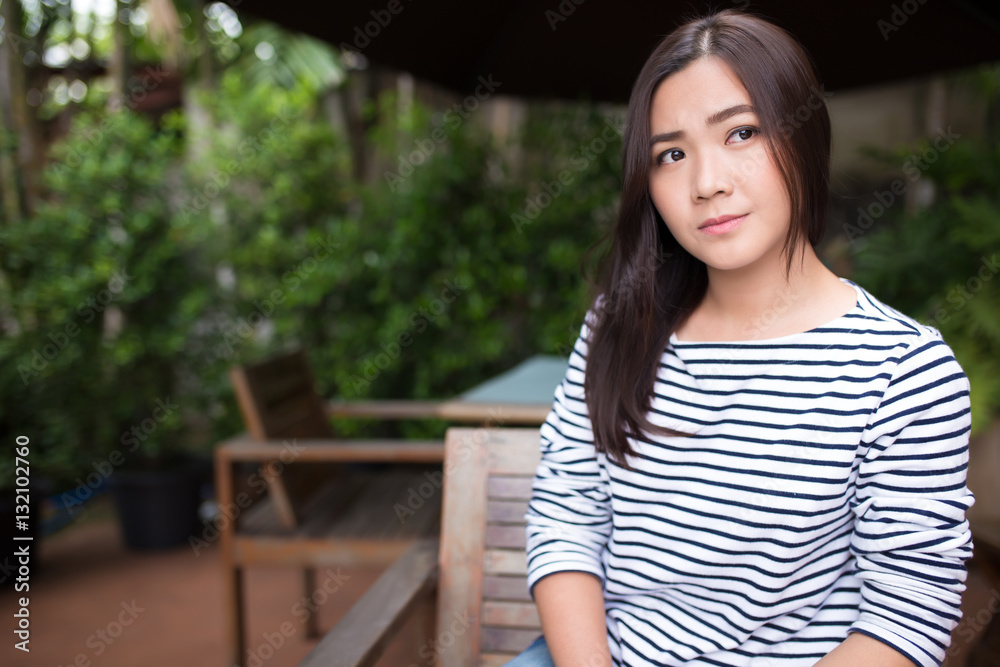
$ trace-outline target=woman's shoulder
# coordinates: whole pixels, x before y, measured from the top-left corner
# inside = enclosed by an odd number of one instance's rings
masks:
[[[920,322],[885,303],[854,282],[859,294],[859,302],[855,312],[856,332],[886,351],[886,361],[897,367],[893,374],[898,375],[921,369],[933,370],[940,374],[963,374],[953,351],[938,329],[933,325]]]
[[[851,319],[851,325],[860,333],[864,333],[897,338],[902,344],[912,344],[929,339],[942,339],[940,332],[936,327],[921,322],[884,302],[869,292],[862,286],[850,280],[842,278],[844,282],[854,287],[858,293],[858,306],[845,317]]]

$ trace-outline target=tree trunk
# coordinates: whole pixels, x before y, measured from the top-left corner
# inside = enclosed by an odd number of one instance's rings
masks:
[[[21,4],[14,0],[0,1],[0,12],[5,30],[0,48],[0,129],[0,196],[2,200],[4,216],[9,223],[27,218],[32,207],[29,193],[34,191],[35,178],[32,172],[41,162],[38,155],[37,133],[32,131],[31,124],[33,116],[27,108],[22,47],[24,42],[19,35],[22,25]]]
[[[113,111],[120,111],[127,104],[128,95],[127,85],[129,72],[128,46],[131,38],[128,25],[122,21],[123,17],[129,16],[129,7],[124,0],[116,0],[116,16],[112,23],[113,37],[113,47],[108,66],[108,71],[111,82],[111,92],[109,98],[109,109]]]
[[[195,0],[192,15],[200,49],[197,61],[197,67],[196,84],[204,90],[210,90],[214,88],[214,69],[212,59],[212,48],[205,25],[205,0]]]
[[[193,4],[192,15],[197,41],[200,46],[200,53],[193,69],[193,76],[185,76],[183,84],[185,88],[182,97],[185,116],[187,123],[186,159],[189,164],[199,164],[205,159],[213,127],[213,119],[209,110],[200,97],[209,93],[214,87],[211,45],[206,31],[204,10],[206,4],[201,0],[196,0]],[[219,201],[213,199],[212,206],[215,214],[225,218],[224,211],[218,211]],[[193,68],[185,67],[185,71],[190,72]]]

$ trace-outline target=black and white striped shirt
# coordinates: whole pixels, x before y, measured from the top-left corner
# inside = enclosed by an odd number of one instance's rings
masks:
[[[585,323],[541,434],[542,454],[527,515],[528,586],[558,571],[588,571],[603,580],[609,645],[615,664],[636,667],[659,665],[810,667],[855,631],[876,637],[923,667],[941,664],[956,624],[972,545],[966,513],[974,498],[966,486],[970,416],[969,381],[938,332],[886,306],[858,285],[844,279],[859,293],[855,308],[840,318],[807,332],[766,340],[707,343],[671,340],[660,361],[650,420],[692,436],[635,438],[631,473],[596,452],[583,394],[587,328]]]

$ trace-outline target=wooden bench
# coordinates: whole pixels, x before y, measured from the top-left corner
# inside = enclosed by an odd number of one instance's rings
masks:
[[[540,453],[539,428],[512,428],[490,429],[450,428],[446,436],[444,472],[444,505],[440,540],[420,539],[394,563],[299,665],[303,667],[361,667],[375,664],[394,634],[411,613],[428,614],[436,597],[436,632],[427,633],[420,655],[437,660],[420,663],[442,667],[500,667],[524,650],[541,632],[539,616],[526,586],[525,517]]]
[[[303,568],[303,586],[308,597],[316,590],[315,569],[319,567],[393,563],[418,539],[437,537],[440,527],[440,494],[433,495],[415,516],[401,520],[394,508],[407,502],[408,492],[427,482],[426,474],[440,473],[445,444],[441,441],[351,440],[335,439],[328,416],[355,414],[345,404],[329,405],[318,395],[304,352],[298,351],[260,363],[231,370],[230,377],[248,433],[220,443],[215,449],[216,497],[227,518],[218,525],[224,578],[227,665],[245,665],[244,568],[255,565],[283,565]],[[368,402],[361,407],[360,415],[381,418],[436,417],[437,403]],[[307,635],[318,636],[315,613],[308,618]]]

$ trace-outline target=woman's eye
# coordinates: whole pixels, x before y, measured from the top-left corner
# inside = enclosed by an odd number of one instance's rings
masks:
[[[683,151],[676,149],[670,149],[659,155],[658,163],[663,164],[668,164],[680,160],[684,155]]]
[[[736,130],[730,135],[730,138],[736,137],[738,139],[733,143],[741,143],[748,140],[757,134],[760,131],[754,127],[744,127]]]

